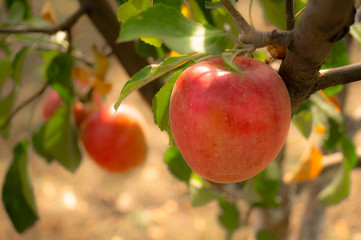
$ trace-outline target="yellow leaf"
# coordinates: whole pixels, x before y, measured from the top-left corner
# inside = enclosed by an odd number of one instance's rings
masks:
[[[80,67],[76,66],[75,65],[72,69],[72,77],[77,80],[84,83],[90,83],[90,80],[93,74],[91,71],[85,68]]]
[[[295,183],[304,182],[315,179],[318,177],[321,172],[323,168],[322,161],[323,154],[316,147],[312,147],[301,156],[299,164],[295,169],[295,170],[291,172],[286,174],[283,179],[285,183]]]
[[[95,75],[98,77],[102,79],[104,79],[107,69],[108,71],[109,65],[110,65],[108,60],[107,57],[98,51],[95,45],[93,45],[92,48],[93,57],[95,62]]]
[[[43,6],[41,12],[41,17],[49,22],[53,25],[57,24],[56,23],[56,19],[55,14],[53,10],[53,8],[50,2],[47,1]]]
[[[322,97],[328,102],[332,104],[337,112],[340,112],[340,103],[338,97],[336,95],[331,97],[328,97],[324,91],[322,90],[319,91]]]
[[[168,56],[169,57],[173,57],[182,56],[186,54],[181,54],[173,50],[172,49]]]
[[[189,19],[192,19],[192,14],[189,7],[184,3],[182,5],[181,12],[183,16]]]
[[[102,95],[105,95],[109,93],[112,89],[112,84],[110,83],[105,82],[104,79],[97,77],[95,77],[93,85],[95,91]]]

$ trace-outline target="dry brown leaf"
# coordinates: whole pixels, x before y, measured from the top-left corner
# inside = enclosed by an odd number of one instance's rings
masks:
[[[283,59],[285,58],[287,49],[283,46],[279,45],[268,45],[267,48],[268,51],[273,58],[278,59]]]
[[[98,51],[95,45],[93,45],[92,50],[94,60],[95,64],[95,75],[98,77],[102,79],[104,79],[106,72],[108,69],[110,65],[110,64],[107,57],[103,54]]]
[[[102,95],[105,95],[109,93],[112,89],[112,84],[110,83],[105,82],[102,78],[96,77],[95,76],[93,86],[95,91]]]
[[[72,77],[84,83],[88,83],[88,85],[91,81],[89,80],[93,77],[94,73],[90,70],[89,69],[77,66],[74,66],[72,69]]]
[[[336,95],[331,97],[328,97],[324,91],[322,90],[319,91],[319,92],[324,99],[328,102],[332,104],[337,112],[340,112],[340,102],[337,96]]]
[[[49,22],[53,25],[55,25],[57,21],[56,22],[55,11],[54,13],[53,8],[50,2],[47,1],[43,6],[41,12],[41,17]]]
[[[304,153],[301,157],[299,163],[299,164],[295,169],[295,170],[291,172],[286,174],[283,179],[285,183],[297,183],[312,180],[318,177],[322,170],[323,169],[322,160],[323,155],[320,150],[319,150],[315,147],[311,147],[310,149],[305,152]]]

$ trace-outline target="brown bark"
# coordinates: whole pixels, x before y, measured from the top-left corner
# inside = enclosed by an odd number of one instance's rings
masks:
[[[107,0],[79,0],[81,6],[86,7],[86,12],[89,18],[94,25],[107,42],[112,49],[114,54],[125,69],[130,77],[132,76],[142,68],[149,64],[147,60],[137,54],[135,50],[134,42],[117,43],[117,39],[119,35],[121,25],[118,21],[114,9]],[[156,80],[149,84],[148,84],[139,90],[142,95],[150,105],[155,94],[160,88],[162,85],[160,81]]]
[[[294,113],[304,100],[317,90],[316,86],[319,79],[319,71],[325,59],[336,41],[344,37],[353,21],[355,12],[352,0],[339,1],[337,0],[309,0],[303,15],[299,23],[294,30],[293,39],[288,51],[285,59],[282,63],[279,72],[289,91],[292,104],[292,112]]]

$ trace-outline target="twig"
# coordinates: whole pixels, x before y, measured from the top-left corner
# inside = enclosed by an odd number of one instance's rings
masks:
[[[279,45],[287,47],[291,44],[293,33],[293,31],[286,31],[274,30],[270,32],[263,31],[259,31],[251,27],[239,12],[235,8],[230,0],[222,0],[222,2],[228,11],[231,15],[240,34],[242,34],[241,41],[245,43],[252,44],[256,48],[263,47],[269,45]]]
[[[355,82],[361,80],[361,63],[355,63],[357,64],[353,64],[336,68],[325,70],[321,70],[320,73],[319,79],[314,87],[314,92],[324,89],[328,87],[337,85],[346,84],[353,82]]]
[[[294,6],[294,1],[292,0],[286,0],[285,4],[286,8],[286,28],[287,30],[291,30],[294,29],[295,23]]]
[[[246,33],[249,32],[252,28],[239,12],[235,8],[230,0],[221,0],[223,4],[227,9],[231,15],[235,23],[236,27],[240,34],[242,32]]]
[[[42,95],[45,91],[49,85],[49,83],[45,83],[43,87],[37,92],[33,95],[27,99],[13,110],[10,114],[6,120],[0,127],[0,131],[4,130],[10,123],[13,117],[22,109],[28,105]]]
[[[38,28],[38,27],[17,28],[9,28],[11,27],[4,28],[0,28],[0,33],[14,34],[15,33],[42,33],[51,35],[54,34],[59,31],[65,30],[65,31],[69,30],[86,11],[86,7],[82,6],[76,11],[76,12],[63,22],[60,24],[55,26],[49,27]]]

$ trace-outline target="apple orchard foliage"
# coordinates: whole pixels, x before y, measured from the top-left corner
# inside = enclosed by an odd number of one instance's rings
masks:
[[[121,31],[118,38],[119,42],[136,40],[136,51],[143,57],[152,59],[154,63],[143,68],[126,82],[114,107],[122,109],[121,101],[132,92],[155,80],[163,81],[164,85],[155,96],[152,103],[155,124],[162,130],[168,132],[170,147],[164,155],[164,161],[173,175],[188,186],[190,199],[195,208],[214,200],[218,201],[221,212],[217,219],[226,230],[228,240],[240,225],[240,211],[237,206],[206,180],[197,174],[218,182],[231,182],[249,179],[243,182],[240,197],[245,195],[250,207],[278,207],[280,203],[278,193],[282,178],[278,159],[273,161],[283,145],[290,122],[289,100],[284,86],[275,72],[264,64],[250,58],[265,62],[268,53],[261,49],[234,48],[235,44],[229,34],[238,35],[235,25],[230,15],[215,1],[191,0],[186,3],[181,0],[156,0],[152,1],[146,0],[119,0],[118,20],[122,22]],[[43,78],[47,84],[34,97],[40,97],[48,87],[56,91],[61,98],[62,103],[49,120],[32,129],[28,137],[18,143],[13,150],[13,158],[6,174],[2,192],[2,199],[6,210],[16,230],[20,233],[32,226],[38,219],[36,202],[28,170],[30,162],[28,158],[29,146],[48,163],[57,162],[73,173],[80,166],[82,155],[79,146],[79,131],[72,115],[79,98],[72,68],[84,64],[74,57],[64,41],[56,42],[55,38],[42,34],[29,38],[25,34],[0,34],[0,47],[2,51],[0,63],[0,134],[5,139],[10,138],[12,129],[16,127],[10,123],[17,105],[17,94],[22,88],[23,65],[25,60],[34,56],[42,58]],[[344,161],[337,175],[318,195],[317,199],[326,206],[340,202],[349,195],[350,173],[357,161],[354,145],[347,135],[342,114],[328,101],[343,88],[338,86],[325,89],[322,95],[316,93],[304,102],[292,119],[305,138],[309,138],[315,125],[326,128],[319,145],[327,152],[338,150],[344,153]],[[32,15],[31,6],[27,1],[7,0],[5,6],[9,14],[2,26],[9,26],[34,24],[37,19],[42,25],[51,24]],[[191,80],[191,71],[198,66],[204,66],[215,60],[206,60],[214,57],[225,75],[208,80],[213,90],[205,96],[201,78],[196,79],[184,90],[179,82]],[[284,1],[272,1],[260,0],[266,19],[281,29],[285,29]],[[333,47],[322,68],[332,68],[349,64],[345,42],[341,40]],[[234,119],[236,128],[229,130],[223,129],[218,118],[226,113]],[[58,50],[31,49],[25,45],[37,43],[46,39],[49,46],[55,44]],[[263,124],[263,128],[255,126],[245,137],[239,128],[248,120],[253,120],[252,124]],[[249,71],[244,66],[247,61],[258,64],[259,68]],[[220,168],[212,166],[217,162],[208,163],[210,159],[226,159]],[[187,98],[198,107],[180,108]],[[298,11],[305,6],[305,1],[296,0],[294,9]],[[275,239],[262,231],[257,234],[257,239]],[[251,163],[255,155],[262,164],[251,170],[256,164]],[[202,105],[206,99],[217,96],[207,107]],[[355,24],[353,31],[355,38],[361,39],[357,34],[359,26]],[[96,89],[95,83],[108,87],[104,81],[95,81],[92,87]],[[249,59],[238,58],[234,64],[233,59],[241,53]],[[230,171],[235,171],[238,177],[226,177]],[[208,116],[206,109],[213,109],[216,113]],[[179,98],[177,94],[189,91],[188,95]],[[198,133],[197,124],[206,128]],[[115,141],[109,140],[108,144],[117,147]],[[225,23],[230,27],[229,32],[224,31]],[[192,128],[190,132],[182,131],[184,127]],[[223,135],[226,130],[230,132],[225,139]],[[239,161],[243,162],[243,168],[239,169]],[[253,84],[253,95],[248,92]],[[211,146],[203,147],[211,143],[212,139],[216,139]],[[231,92],[233,83],[237,90]],[[246,125],[244,132],[252,128]],[[249,97],[241,99],[242,93]],[[216,81],[223,84],[213,86]],[[145,149],[143,140],[140,148]],[[268,158],[262,159],[264,153]],[[24,47],[18,47],[25,42]],[[263,76],[269,74],[270,78]],[[214,175],[220,173],[221,177]],[[252,144],[253,137],[256,141]]]

